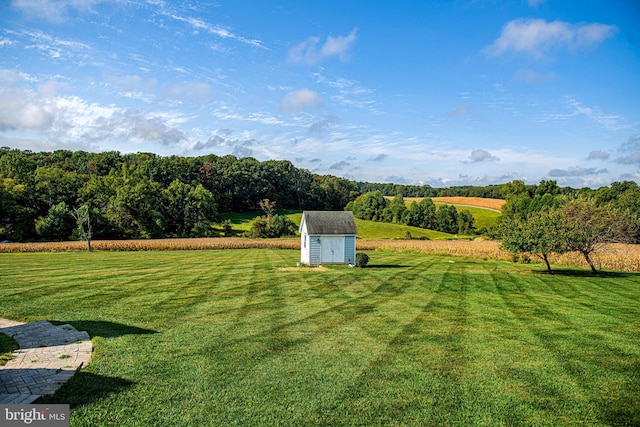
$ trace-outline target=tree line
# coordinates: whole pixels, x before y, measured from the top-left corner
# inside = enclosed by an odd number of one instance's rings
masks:
[[[258,209],[258,202],[266,198],[276,200],[280,209],[340,210],[359,194],[355,182],[329,175],[319,175],[295,167],[288,161],[259,161],[255,159],[210,155],[198,157],[162,156],[148,153],[122,154],[118,152],[95,153],[61,150],[49,153],[0,148],[0,240],[22,241],[45,240],[62,240],[81,237],[89,232],[95,238],[111,239],[203,236],[218,235],[211,225],[219,222],[221,213],[254,211]]]
[[[471,234],[475,232],[474,219],[472,215],[468,210],[458,211],[455,206],[443,204],[437,207],[430,198],[424,198],[419,202],[413,201],[408,208],[402,194],[398,194],[391,200],[387,199],[380,190],[366,193],[357,197],[354,201],[348,203],[345,209],[353,212],[356,218],[375,221],[402,224],[454,234]]]
[[[554,181],[544,181],[538,186],[527,186],[521,181],[514,181],[503,186],[503,193],[507,201],[503,207],[499,223],[493,231],[496,237],[501,240],[503,248],[515,254],[529,253],[540,258],[550,272],[549,255],[553,253],[580,252],[594,273],[598,270],[591,256],[609,243],[621,242],[628,243],[640,243],[640,187],[634,182],[629,181],[612,183],[611,187],[602,187],[593,191],[579,191],[577,195],[562,194]]]
[[[462,186],[440,189],[424,186],[356,182],[330,175],[320,175],[296,167],[288,161],[259,161],[255,159],[210,155],[196,157],[164,156],[148,153],[123,154],[114,151],[97,153],[63,150],[51,152],[35,152],[2,147],[0,151],[0,240],[27,241],[94,237],[108,239],[203,236],[218,235],[212,225],[220,222],[221,213],[255,211],[264,199],[277,201],[278,209],[353,210],[358,218],[401,223],[458,234],[469,234],[474,231],[473,217],[450,206],[437,207],[428,199],[406,206],[402,197],[466,196],[506,198],[500,225],[487,232],[491,237],[502,238],[508,231],[507,224],[531,230],[528,222],[535,213],[557,209],[568,200],[584,200],[601,210],[613,210],[625,216],[624,237],[627,241],[640,242],[640,189],[636,183],[627,181],[596,189],[559,187],[555,181],[542,181],[537,185],[527,185],[520,181],[483,187]],[[256,234],[278,234],[292,225],[278,219],[257,230]],[[385,196],[395,196],[388,201]]]
[[[428,198],[439,197],[449,197],[454,196],[469,197],[494,198],[498,199],[502,198],[502,185],[472,186],[455,186],[444,188],[435,188],[429,185],[411,185],[387,183],[379,183],[357,182],[356,184],[360,193],[365,193],[379,191],[385,196],[395,197],[398,193],[406,197],[424,197]]]

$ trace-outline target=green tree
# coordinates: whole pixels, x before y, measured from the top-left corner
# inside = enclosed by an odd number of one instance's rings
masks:
[[[296,235],[298,228],[294,222],[291,219],[284,215],[274,215],[269,225],[268,236],[274,238],[286,236],[292,236]]]
[[[598,206],[594,200],[575,199],[567,202],[560,209],[561,233],[565,240],[567,251],[576,251],[582,254],[593,272],[598,272],[592,258],[593,254],[603,249],[606,244],[624,241],[625,214],[606,205]]]
[[[225,237],[229,237],[233,235],[233,230],[232,221],[229,219],[225,219],[222,223],[223,232]]]
[[[0,175],[0,239],[15,238],[16,232],[20,227],[19,220],[23,210],[20,203],[24,193],[24,186],[16,183],[12,178],[2,178]]]
[[[549,260],[549,254],[554,253],[563,253],[567,251],[567,247],[565,239],[561,231],[561,217],[559,211],[554,210],[546,212],[538,212],[533,214],[526,219],[519,219],[511,218],[503,223],[502,238],[501,244],[503,249],[515,254],[524,253],[529,253],[540,258],[546,265],[548,271],[551,271],[551,266]]]
[[[418,202],[412,202],[409,208],[403,213],[403,217],[402,219],[403,223],[408,225],[428,229],[437,229],[436,207],[431,198],[425,198]]]
[[[387,207],[390,216],[393,223],[402,223],[403,214],[407,209],[406,204],[402,195],[403,194],[397,194],[390,202]]]
[[[266,218],[259,216],[252,221],[250,232],[248,233],[248,237],[257,238],[269,238],[269,224]]]
[[[47,240],[54,240],[59,241],[67,239],[70,237],[74,228],[74,219],[69,208],[64,201],[50,207],[46,216],[38,219],[35,225],[36,232],[42,237]]]
[[[79,191],[87,181],[87,177],[80,175],[72,171],[66,171],[57,167],[38,167],[35,172],[35,188],[43,206],[51,206],[63,202],[70,206],[75,205]]]
[[[436,212],[436,216],[437,230],[447,233],[454,234],[458,233],[459,228],[458,219],[458,213],[456,208],[452,205],[441,205]]]
[[[640,186],[634,183],[625,182],[626,185],[617,186],[614,182],[611,187],[617,190],[622,190],[616,192],[616,198],[611,202],[611,206],[621,211],[626,219],[626,223],[624,227],[624,234],[628,239],[630,243],[640,243]]]
[[[384,222],[385,217],[385,213],[388,203],[387,199],[382,194],[379,190],[372,192],[366,193],[358,197],[351,203],[347,205],[353,212],[355,217],[360,219]]]
[[[210,234],[212,223],[218,221],[218,216],[217,207],[212,193],[204,188],[201,184],[194,185],[186,184],[178,180],[174,180],[167,189],[162,191],[164,223],[166,224],[166,231],[171,234],[183,237],[190,236],[205,236]]]
[[[464,210],[458,213],[458,234],[472,234],[475,228],[474,225],[474,218],[469,210]]]
[[[107,216],[110,222],[119,232],[121,236],[129,238],[149,238],[162,237],[164,228],[161,207],[162,193],[158,184],[148,179],[143,178],[138,180],[126,178],[123,185],[116,190],[115,196],[111,198],[107,207]]]
[[[294,222],[284,215],[279,215],[275,214],[270,221],[264,216],[255,217],[251,225],[251,230],[247,233],[248,237],[257,238],[277,238],[285,236],[292,236],[296,234],[298,228]]]

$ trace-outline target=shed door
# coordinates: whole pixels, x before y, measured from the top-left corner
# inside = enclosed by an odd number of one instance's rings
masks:
[[[327,264],[332,263],[344,263],[344,237],[340,236],[341,237],[323,237],[321,240],[321,263]]]

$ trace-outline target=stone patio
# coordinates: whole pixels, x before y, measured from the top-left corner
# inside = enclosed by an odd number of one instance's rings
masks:
[[[13,353],[13,358],[0,368],[0,404],[27,404],[32,403],[40,397],[44,395],[52,394],[88,362],[92,353],[92,344],[87,332],[79,332],[69,324],[57,326],[45,321],[41,321],[30,323],[22,323],[0,318],[0,332],[12,337],[18,344],[20,348]]]

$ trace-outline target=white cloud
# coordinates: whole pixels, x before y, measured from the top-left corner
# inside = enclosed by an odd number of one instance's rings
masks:
[[[367,110],[375,114],[381,114],[381,112],[377,107],[377,103],[373,97],[375,90],[366,87],[357,81],[340,77],[334,79],[324,76],[321,71],[310,74],[315,78],[317,83],[325,85],[332,89],[337,90],[337,93],[331,96],[331,99],[343,105]]]
[[[629,124],[624,123],[624,118],[618,115],[606,114],[597,107],[592,107],[584,106],[580,101],[567,96],[566,101],[569,107],[573,109],[574,115],[584,115],[597,124],[611,131],[616,131],[629,128]]]
[[[211,34],[224,39],[230,39],[259,48],[268,49],[263,45],[261,40],[247,38],[237,34],[223,27],[208,23],[200,19],[191,17],[185,17],[172,13],[165,13],[164,14],[176,20],[189,24],[194,29],[198,31],[203,30]]]
[[[29,50],[35,50],[41,52],[47,57],[51,59],[72,59],[78,63],[81,63],[89,58],[89,56],[94,50],[90,45],[74,40],[56,37],[38,30],[19,32],[7,31],[15,35],[26,39],[24,49]]]
[[[542,59],[553,49],[566,48],[571,50],[596,45],[611,37],[619,31],[615,25],[607,25],[598,23],[573,25],[569,23],[561,21],[548,22],[541,19],[516,19],[506,24],[502,29],[501,35],[490,45],[483,50],[489,56],[496,56],[508,53],[525,53],[531,55],[536,59]]]
[[[320,37],[310,37],[305,41],[290,48],[288,55],[288,63],[299,63],[313,65],[332,57],[337,57],[342,60],[346,60],[348,56],[348,51],[355,41],[358,29],[354,28],[347,36],[328,37],[324,44],[320,45]]]
[[[27,135],[34,139],[62,144],[90,144],[106,141],[149,142],[165,145],[176,145],[186,140],[184,133],[176,127],[186,119],[179,114],[168,112],[151,112],[122,108],[110,105],[105,106],[97,103],[90,103],[77,96],[58,96],[57,92],[67,86],[56,82],[49,82],[37,85],[38,91],[19,85],[25,82],[33,84],[21,75],[11,76],[7,73],[1,73],[4,81],[13,81],[14,85],[7,87],[0,87],[0,132],[15,132],[20,135]]]
[[[352,164],[348,162],[343,160],[329,166],[329,170],[336,170],[341,171],[350,167],[351,165]]]
[[[0,91],[0,131],[13,130],[29,130],[44,131],[50,128],[54,120],[56,111],[55,105],[48,101],[39,99],[38,95],[31,90],[19,88],[13,88]]]
[[[636,135],[628,137],[628,141],[621,146],[618,151],[624,154],[623,156],[616,159],[616,163],[623,164],[640,164],[640,136]]]
[[[202,103],[208,100],[214,93],[213,88],[207,83],[195,81],[185,82],[172,85],[168,87],[165,93],[167,98],[175,100],[186,101],[194,103]]]
[[[67,11],[72,8],[79,9],[87,9],[94,5],[98,1],[94,0],[89,0],[83,1],[79,0],[73,1],[49,0],[11,0],[11,6],[21,11],[25,14],[32,18],[43,19],[50,22],[61,23],[66,19]]]
[[[263,112],[241,113],[232,111],[228,106],[224,105],[211,112],[212,116],[222,120],[233,120],[255,122],[267,125],[277,125],[286,126],[287,123],[272,115]]]
[[[20,10],[25,14],[32,18],[43,19],[55,23],[60,23],[66,20],[69,10],[76,10],[82,12],[91,12],[94,6],[100,3],[107,3],[118,2],[118,0],[12,0],[11,5],[15,8]]]
[[[587,168],[578,167],[570,167],[566,169],[553,169],[549,171],[549,176],[554,177],[582,177],[592,175],[597,175],[609,172],[607,169]]]
[[[591,160],[606,160],[610,157],[609,153],[604,152],[604,151],[597,150],[595,151],[591,151],[586,159]]]
[[[336,116],[332,115],[318,122],[313,123],[309,128],[309,131],[313,133],[316,132],[322,132],[327,129],[334,125],[338,122],[338,118]]]
[[[381,153],[374,157],[371,157],[367,160],[375,162],[380,162],[388,158],[389,157],[387,154]]]
[[[283,111],[292,112],[299,112],[311,108],[316,108],[322,106],[322,101],[319,95],[315,92],[305,88],[288,93],[282,99],[280,103],[280,107]]]
[[[470,156],[468,160],[465,160],[466,163],[470,162],[474,163],[486,161],[499,161],[500,159],[489,152],[481,149],[477,149],[472,151]]]
[[[620,164],[636,164],[640,165],[640,152],[635,152],[630,154],[616,159],[616,162]]]

